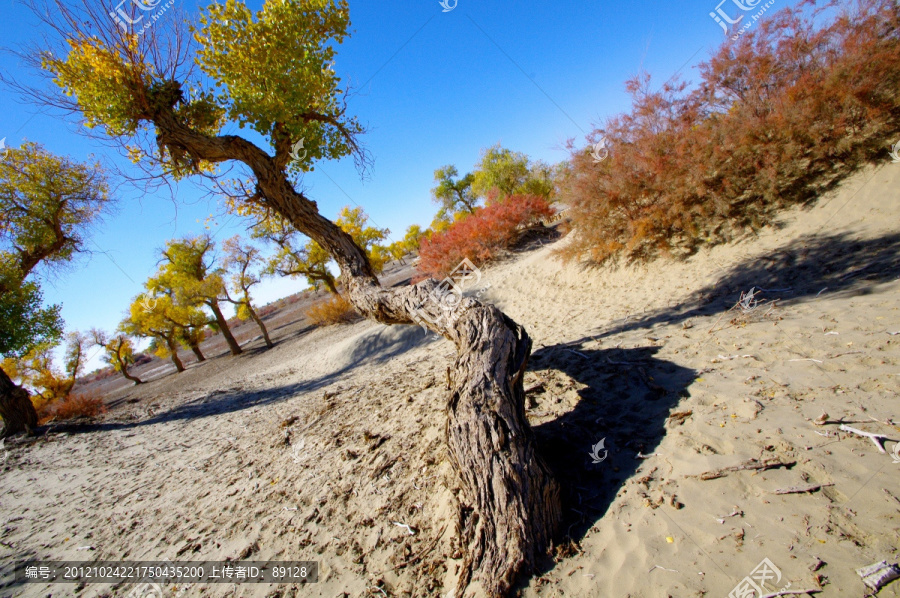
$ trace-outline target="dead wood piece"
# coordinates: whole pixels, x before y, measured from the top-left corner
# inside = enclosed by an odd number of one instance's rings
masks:
[[[796,486],[775,490],[775,494],[781,495],[790,494],[810,493],[815,492],[824,487],[833,486],[833,483],[826,483],[824,484],[816,484],[804,486]]]
[[[839,428],[840,430],[869,438],[881,453],[887,454],[881,441],[884,440],[890,440],[894,441],[895,440],[885,435],[867,432],[842,424]]]
[[[776,459],[767,460],[762,462],[755,459],[751,459],[741,464],[715,470],[692,476],[685,476],[696,478],[703,480],[710,480],[723,477],[729,473],[734,472],[748,470],[762,471],[770,469],[781,468],[781,467],[788,468],[795,466],[797,461],[783,461]]]

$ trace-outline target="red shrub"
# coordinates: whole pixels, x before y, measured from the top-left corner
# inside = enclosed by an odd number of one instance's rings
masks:
[[[629,81],[627,88],[634,98],[632,111],[609,120],[603,129],[596,129],[588,139],[591,144],[606,140],[609,156],[596,161],[589,151],[574,151],[563,195],[569,205],[577,234],[565,251],[568,257],[588,257],[599,262],[617,255],[646,260],[665,252],[684,256],[704,243],[725,242],[741,231],[756,229],[770,222],[778,209],[813,199],[824,189],[871,159],[887,159],[887,147],[900,127],[900,15],[893,0],[860,0],[846,3],[845,13],[824,22],[807,1],[764,18],[736,41],[728,40],[708,62],[700,65],[701,83],[689,92],[684,85],[666,85],[654,92],[646,76]]]
[[[449,274],[465,257],[478,264],[494,259],[500,250],[507,249],[518,239],[522,227],[534,221],[551,217],[553,212],[545,198],[528,195],[518,195],[499,200],[477,210],[474,214],[457,221],[446,230],[432,235],[430,239],[423,238],[420,244],[418,270],[425,277],[442,278]]]

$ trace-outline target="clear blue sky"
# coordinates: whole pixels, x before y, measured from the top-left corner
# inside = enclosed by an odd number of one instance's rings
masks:
[[[368,178],[362,181],[350,160],[320,164],[302,183],[325,216],[334,217],[343,205],[361,204],[374,222],[399,238],[409,224],[429,225],[436,208],[429,198],[435,168],[454,163],[462,173],[472,170],[481,149],[497,143],[551,163],[566,159],[565,142],[571,137],[584,146],[584,135],[604,119],[629,108],[624,81],[644,69],[658,86],[678,72],[688,82],[698,80],[695,67],[726,39],[722,30],[708,14],[717,7],[717,0],[689,0],[678,2],[613,2],[606,0],[519,1],[515,2],[459,0],[454,10],[445,13],[438,1],[384,2],[350,1],[352,35],[339,49],[335,70],[356,89],[349,108],[370,129],[362,140],[376,161]],[[144,281],[156,268],[158,249],[170,238],[203,231],[205,217],[222,210],[190,185],[181,184],[174,202],[166,195],[137,197],[129,190],[120,199],[117,210],[93,236],[95,253],[44,284],[45,300],[61,304],[67,329],[115,328]],[[43,143],[50,151],[83,160],[90,154],[108,154],[111,150],[78,134],[76,125],[36,111],[35,106],[24,105],[7,89],[0,88],[0,136],[9,147],[27,140]],[[0,0],[0,44],[7,48],[38,41],[41,33],[31,12],[12,0]],[[268,281],[256,294],[261,304],[303,289],[303,280]],[[218,218],[211,231],[220,240],[244,231],[245,223],[236,217]],[[2,71],[27,79],[29,75],[12,55],[5,54],[0,56]],[[175,0],[184,11],[196,12],[196,0]],[[721,9],[735,17],[741,13],[729,0]],[[777,0],[770,11],[793,4],[793,0]],[[262,1],[250,1],[251,8],[260,8]],[[88,369],[101,365],[95,358]]]

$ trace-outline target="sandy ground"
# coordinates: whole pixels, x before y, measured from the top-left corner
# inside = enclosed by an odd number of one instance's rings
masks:
[[[868,595],[855,569],[883,559],[896,563],[900,518],[900,462],[891,439],[882,454],[869,439],[838,430],[840,423],[900,440],[899,416],[900,321],[900,164],[864,170],[810,208],[787,212],[778,225],[738,242],[705,250],[685,262],[587,269],[555,260],[555,251],[565,240],[521,252],[484,270],[475,291],[526,326],[536,345],[525,383],[530,419],[542,448],[565,488],[565,539],[541,570],[522,584],[523,597],[725,597],[768,558],[765,590],[822,588],[821,597]],[[387,327],[364,321],[322,329],[288,325],[276,332],[277,347],[266,351],[256,339],[239,358],[222,355],[136,388],[122,387],[109,414],[91,425],[55,429],[37,441],[8,445],[0,485],[0,557],[6,567],[15,560],[317,560],[321,581],[306,585],[201,585],[163,588],[165,596],[446,596],[461,560],[456,531],[458,483],[443,448],[447,370],[455,353],[451,344],[412,326]],[[6,581],[1,596],[127,596],[134,585],[15,585]],[[752,288],[761,289],[746,312],[733,306]],[[899,580],[881,590],[880,596],[900,596]]]

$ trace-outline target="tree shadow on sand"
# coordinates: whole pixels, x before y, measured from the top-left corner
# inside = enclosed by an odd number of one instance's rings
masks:
[[[578,345],[594,340],[588,337],[580,341],[539,349],[532,357],[529,370],[551,377],[554,370],[563,372],[585,387],[577,391],[578,398],[574,408],[557,418],[533,427],[540,451],[561,485],[564,510],[560,545],[570,546],[569,540],[579,543],[592,525],[604,516],[625,481],[633,476],[643,461],[637,454],[652,454],[666,433],[665,423],[672,409],[687,392],[696,375],[695,371],[655,357],[659,347],[647,347],[624,349],[582,349]],[[558,385],[545,383],[543,390],[529,393],[528,400],[535,411],[540,412],[564,399],[556,395],[561,390]],[[605,446],[595,451],[602,460],[597,464],[591,455],[592,449],[602,439]],[[540,575],[554,565],[548,562]]]
[[[900,232],[872,239],[860,240],[842,233],[800,237],[789,244],[765,255],[731,266],[713,283],[695,292],[686,300],[676,305],[634,317],[606,328],[594,336],[604,337],[660,325],[678,324],[695,317],[703,317],[723,313],[735,305],[741,294],[753,288],[760,292],[756,298],[771,300],[778,299],[782,304],[814,298],[821,293],[863,295],[872,293],[876,284],[896,280],[900,275]]]

